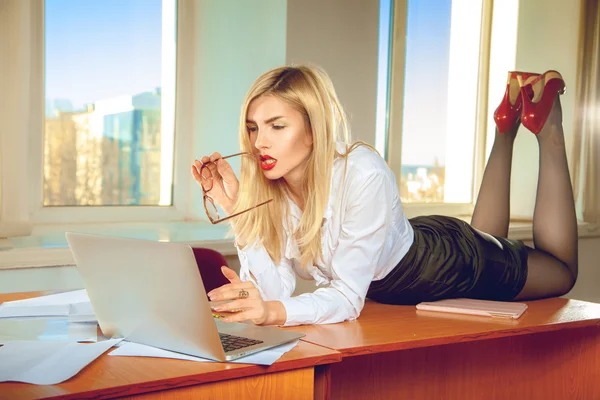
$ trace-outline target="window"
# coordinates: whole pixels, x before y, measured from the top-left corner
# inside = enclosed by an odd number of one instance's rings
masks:
[[[465,1],[455,0],[442,0],[434,3],[416,0],[395,3],[394,19],[395,38],[407,38],[404,43],[393,42],[392,77],[390,83],[391,100],[390,115],[390,135],[386,154],[391,167],[397,175],[402,200],[407,206],[427,204],[444,207],[442,212],[454,214],[468,213],[473,204],[479,158],[479,140],[486,134],[480,127],[478,117],[480,109],[480,89],[484,77],[480,60],[485,60],[485,23],[488,7],[484,7],[484,0]]]
[[[40,144],[41,176],[37,181],[36,219],[64,220],[65,213],[76,213],[86,219],[102,219],[111,208],[130,209],[134,214],[146,206],[173,209],[174,135],[176,50],[176,0],[121,0],[101,1],[45,0],[44,5],[43,59],[44,71],[44,116],[41,137],[34,137],[34,144]]]

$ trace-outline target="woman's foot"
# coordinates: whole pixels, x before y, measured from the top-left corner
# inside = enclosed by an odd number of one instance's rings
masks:
[[[562,123],[563,120],[562,115],[562,108],[559,95],[557,93],[544,125],[536,136],[540,142],[550,142],[556,145],[565,146],[564,133]]]
[[[550,70],[539,76],[529,80],[524,80],[519,76],[517,76],[521,89],[523,103],[521,117],[522,124],[534,134],[538,134],[542,129],[545,124],[557,96],[564,93],[566,88],[564,81],[560,73],[554,70]],[[532,99],[528,98],[531,89],[534,94]]]

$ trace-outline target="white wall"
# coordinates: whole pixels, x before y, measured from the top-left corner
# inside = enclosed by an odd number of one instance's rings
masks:
[[[195,3],[196,39],[194,51],[195,81],[188,83],[194,86],[193,122],[194,140],[192,147],[195,159],[216,151],[224,155],[239,152],[239,122],[242,101],[251,85],[258,76],[267,70],[286,64],[286,26],[287,4],[283,0],[236,1],[234,6],[232,1],[199,0]],[[202,195],[200,189],[192,192],[193,202],[202,202]],[[233,161],[234,169],[240,161]]]
[[[575,101],[577,94],[576,82],[579,72],[577,61],[579,38],[581,0],[521,0],[519,6],[516,61],[516,70],[543,72],[550,69],[559,70],[565,81],[568,90],[561,98],[567,153],[570,160],[574,122]],[[537,139],[522,127],[516,140],[513,165],[511,209],[516,215],[532,216],[534,203],[539,161]],[[600,269],[598,263],[600,256],[600,238],[580,238],[579,243],[579,278],[574,288],[566,297],[596,302],[600,302]]]
[[[341,102],[349,117],[353,139],[375,144],[376,98],[378,58],[378,32],[379,2],[374,0],[288,0],[286,62],[291,63],[316,63],[325,69],[331,77]]]
[[[564,77],[567,87],[567,93],[560,98],[563,109],[563,122],[569,156],[571,145],[571,137],[574,123],[573,119],[576,95],[576,82],[578,74],[577,58],[579,34],[579,24],[581,0],[521,0],[519,4],[519,13],[517,39],[516,70],[528,71],[541,73],[551,69],[559,71]],[[522,127],[517,137],[513,162],[513,176],[511,188],[511,210],[514,215],[533,216],[535,186],[537,182],[538,164],[538,147],[536,138]]]

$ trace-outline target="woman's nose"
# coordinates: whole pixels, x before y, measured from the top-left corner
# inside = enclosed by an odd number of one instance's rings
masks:
[[[260,132],[260,129],[256,137],[255,143],[255,147],[258,149],[264,149],[269,147],[269,144],[268,139],[265,134]]]

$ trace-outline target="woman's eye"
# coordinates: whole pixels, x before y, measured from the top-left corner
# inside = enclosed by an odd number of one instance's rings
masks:
[[[273,125],[273,129],[278,130],[284,129],[284,126],[282,125]]]
[[[252,133],[257,131],[257,127],[253,126],[247,126],[247,129],[249,133]]]

